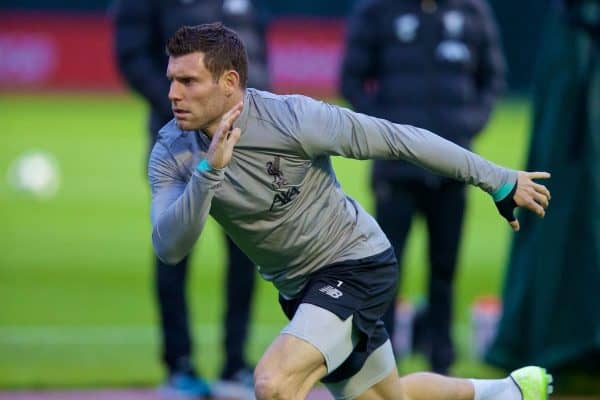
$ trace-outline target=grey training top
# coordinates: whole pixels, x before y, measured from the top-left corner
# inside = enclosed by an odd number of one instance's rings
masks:
[[[396,124],[298,95],[283,96],[247,88],[245,95],[243,111],[234,125],[241,128],[242,135],[234,150],[231,162],[223,170],[201,171],[196,168],[204,158],[211,140],[202,131],[181,131],[173,120],[162,129],[149,159],[149,176],[152,194],[153,245],[158,256],[167,263],[176,263],[189,253],[200,234],[209,212],[237,245],[256,263],[263,278],[273,282],[283,296],[292,298],[303,288],[309,274],[331,263],[371,256],[386,250],[391,245],[376,222],[361,206],[342,191],[332,167],[330,156],[337,155],[357,159],[403,159],[428,169],[478,186],[490,193],[516,182],[517,173],[498,166],[426,130],[406,125]]]

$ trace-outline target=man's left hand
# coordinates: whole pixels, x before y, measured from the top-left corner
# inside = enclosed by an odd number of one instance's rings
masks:
[[[509,222],[513,231],[519,231],[520,227],[518,219],[514,217],[513,210],[514,206],[527,209],[542,218],[545,216],[545,211],[548,207],[551,196],[550,192],[544,185],[534,182],[534,179],[549,179],[551,175],[547,172],[533,172],[519,171],[516,185],[516,189],[512,195],[510,210],[502,207],[497,203],[500,212]]]

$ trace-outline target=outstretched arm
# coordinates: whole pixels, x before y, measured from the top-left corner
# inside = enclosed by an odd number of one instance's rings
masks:
[[[533,182],[533,179],[546,178],[550,175],[546,173],[530,173],[514,171],[497,165],[465,149],[426,130],[412,126],[397,124],[346,109],[320,102],[301,96],[296,96],[290,100],[295,111],[296,124],[292,133],[309,158],[314,158],[324,155],[338,155],[358,159],[402,159],[432,171],[479,187],[490,194],[498,204],[501,212],[511,223],[513,229],[518,230],[518,223],[512,216],[512,209],[516,206],[528,209],[543,217],[550,195],[544,186]],[[501,202],[508,197],[509,201]]]

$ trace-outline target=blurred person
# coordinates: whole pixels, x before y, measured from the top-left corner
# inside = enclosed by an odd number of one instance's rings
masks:
[[[165,75],[167,60],[165,45],[169,37],[181,26],[218,21],[224,21],[237,29],[248,45],[249,63],[249,81],[255,87],[264,89],[269,87],[266,61],[265,26],[264,19],[255,5],[248,0],[173,1],[165,0],[140,1],[130,0],[116,0],[113,6],[115,22],[115,46],[119,69],[131,87],[147,101],[150,107],[149,122],[149,149],[153,147],[161,127],[173,118],[170,101],[168,97],[169,83]],[[210,391],[208,386],[198,374],[192,360],[192,347],[185,291],[189,260],[186,256],[174,265],[155,259],[155,279],[160,317],[162,338],[162,359],[168,371],[167,387],[185,393],[196,395],[207,395]],[[226,236],[228,260],[224,323],[224,362],[220,375],[220,381],[213,388],[218,394],[227,396],[237,394],[236,389],[252,388],[252,368],[244,358],[244,349],[247,338],[252,295],[256,274],[252,263],[230,239]]]
[[[600,153],[600,0],[564,0],[551,2],[546,18],[533,80],[533,125],[527,164],[528,168],[550,168],[555,171],[552,183],[558,194],[553,199],[554,212],[542,224],[523,215],[522,233],[513,238],[503,292],[503,311],[496,338],[486,357],[492,364],[507,368],[522,362],[538,362],[558,372],[567,374],[591,371],[593,382],[599,382],[600,362],[600,299],[597,292],[600,285],[600,180],[598,176]],[[586,385],[578,380],[577,390],[583,394],[594,386],[598,395],[598,385]]]
[[[152,239],[156,254],[168,264],[175,264],[187,255],[200,235],[209,213],[258,267],[260,275],[278,288],[280,305],[290,321],[262,356],[254,372],[257,399],[303,399],[320,379],[336,398],[383,399],[405,399],[546,400],[550,378],[541,367],[528,367],[515,371],[506,379],[488,380],[458,379],[424,373],[399,378],[391,345],[381,318],[395,295],[398,270],[393,248],[373,218],[368,215],[360,205],[341,190],[329,157],[335,155],[358,159],[384,158],[404,159],[431,170],[477,186],[491,194],[499,211],[516,231],[520,226],[513,214],[514,207],[524,207],[543,217],[551,194],[533,179],[550,177],[548,173],[515,171],[500,167],[422,128],[397,124],[297,95],[281,96],[247,87],[247,61],[244,46],[238,34],[219,23],[180,28],[166,45],[169,60],[166,74],[171,82],[169,95],[175,118],[162,128],[149,160],[149,179],[152,192]]]
[[[341,91],[356,111],[394,121],[424,127],[465,148],[470,148],[472,139],[485,127],[498,94],[504,84],[504,62],[494,19],[485,0],[366,0],[358,4],[349,22],[346,53],[342,66]],[[413,337],[417,348],[425,351],[434,372],[446,374],[456,357],[451,332],[454,281],[466,202],[465,184],[421,169],[403,160],[375,160],[372,172],[372,186],[374,191],[377,221],[392,243],[398,258],[401,262],[413,217],[418,213],[424,216],[428,233],[429,277],[427,306],[416,315]],[[383,320],[390,337],[394,337],[395,304],[392,303]]]

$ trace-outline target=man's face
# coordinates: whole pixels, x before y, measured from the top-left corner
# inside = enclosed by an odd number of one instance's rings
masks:
[[[227,98],[223,88],[213,77],[204,65],[204,52],[195,52],[186,55],[168,58],[167,77],[171,81],[169,93],[169,97],[177,124],[182,130],[194,130],[201,129],[207,131],[217,126],[221,117],[227,110]]]

